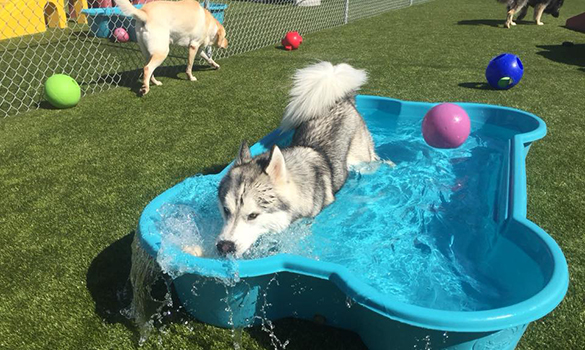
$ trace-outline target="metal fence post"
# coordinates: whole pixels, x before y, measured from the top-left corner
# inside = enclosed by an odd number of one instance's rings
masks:
[[[213,53],[212,52],[212,48],[211,46],[207,46],[205,49],[206,53],[209,58],[212,58]],[[204,3],[204,8],[208,10],[209,10],[209,6],[210,2],[209,0],[205,0]]]
[[[348,23],[349,9],[349,1],[351,0],[346,0],[345,6],[344,19],[344,24],[346,24]]]

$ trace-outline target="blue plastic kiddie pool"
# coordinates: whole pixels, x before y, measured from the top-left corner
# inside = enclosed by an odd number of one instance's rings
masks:
[[[286,317],[316,319],[329,325],[355,331],[370,349],[410,349],[505,350],[514,349],[529,323],[547,315],[561,302],[568,288],[568,268],[561,249],[547,233],[526,218],[526,159],[531,143],[545,136],[546,126],[541,119],[525,111],[490,105],[459,103],[471,118],[471,135],[460,148],[448,150],[433,149],[424,142],[420,130],[423,116],[435,104],[403,101],[383,97],[357,96],[357,105],[371,132],[379,155],[396,163],[395,167],[384,165],[370,171],[353,171],[333,203],[314,219],[297,221],[283,233],[271,235],[263,240],[264,253],[237,260],[195,257],[183,251],[175,236],[200,233],[199,244],[211,248],[222,224],[217,203],[217,186],[227,167],[221,173],[188,178],[155,198],[145,209],[140,219],[138,234],[139,244],[170,275],[183,306],[198,320],[220,327],[241,327]],[[262,153],[276,143],[286,145],[292,136],[276,130],[251,147],[252,154]]]

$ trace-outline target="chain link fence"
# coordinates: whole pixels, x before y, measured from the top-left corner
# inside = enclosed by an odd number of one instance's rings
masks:
[[[115,0],[0,0],[0,118],[43,106],[43,83],[51,74],[60,73],[70,75],[80,84],[83,95],[99,92],[117,86],[138,87],[144,59],[135,39],[134,20],[123,15],[115,7]],[[431,0],[225,0],[201,1],[226,28],[230,48],[217,51],[215,58],[222,58],[279,43],[287,31],[298,31],[300,35],[342,25],[355,20],[376,15],[389,10],[401,8]],[[187,55],[186,48],[172,46],[169,55],[161,67],[157,69],[158,75],[172,74],[184,71]],[[133,0],[136,7],[151,0]]]

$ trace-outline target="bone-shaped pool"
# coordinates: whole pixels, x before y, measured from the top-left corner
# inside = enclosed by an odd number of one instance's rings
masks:
[[[357,105],[372,134],[378,155],[397,164],[370,164],[353,170],[334,202],[313,219],[298,220],[285,231],[263,236],[241,260],[228,260],[215,256],[214,242],[223,224],[217,203],[217,186],[228,168],[218,174],[198,175],[187,179],[155,198],[145,209],[139,222],[138,243],[172,279],[183,305],[196,319],[221,327],[239,327],[286,317],[316,319],[331,325],[356,331],[370,349],[411,349],[418,344],[421,348],[446,349],[514,349],[528,323],[545,315],[559,304],[568,288],[568,270],[562,251],[550,236],[526,218],[526,177],[525,158],[532,143],[545,135],[546,127],[543,121],[530,113],[500,106],[460,103],[471,118],[471,135],[460,148],[447,150],[434,149],[423,142],[421,123],[425,113],[435,104],[400,101],[387,97],[357,96]],[[286,146],[292,135],[276,130],[250,148],[254,155],[267,151],[274,143]],[[185,247],[203,246],[206,258],[192,256]]]

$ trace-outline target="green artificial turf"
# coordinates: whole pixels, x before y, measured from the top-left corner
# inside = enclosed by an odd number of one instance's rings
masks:
[[[49,28],[44,32],[0,41],[0,85],[0,117],[24,112],[36,108],[43,95],[42,83],[54,73],[66,73],[78,81],[84,95],[104,91],[115,84],[126,85],[138,77],[144,64],[144,59],[136,42],[119,43],[106,38],[96,37],[91,28],[94,20],[103,21],[104,17],[90,17],[87,24],[81,24],[69,19],[66,29]],[[224,16],[224,24],[228,33],[229,45],[227,49],[214,49],[213,54],[216,59],[243,53],[278,43],[287,31],[296,30],[304,35],[327,28],[343,25],[345,20],[352,21],[390,9],[409,6],[410,0],[367,0],[351,1],[346,13],[347,0],[325,0],[318,6],[296,6],[293,0],[265,1],[217,0],[211,4],[226,5],[226,9],[213,13]],[[184,70],[188,52],[185,47],[172,46],[164,65],[157,70],[157,75],[173,75]],[[108,19],[113,27],[127,27],[131,24],[130,20],[115,16]],[[429,0],[412,0],[413,5]]]
[[[567,1],[558,20],[545,15],[543,28],[524,21],[510,30],[502,28],[506,8],[492,0],[439,0],[389,13],[305,36],[300,50],[289,52],[272,47],[222,60],[219,72],[200,68],[197,82],[188,82],[185,73],[161,75],[162,87],[153,87],[148,95],[139,99],[135,94],[138,84],[84,97],[76,108],[65,110],[42,109],[0,120],[0,310],[0,349],[129,349],[138,347],[135,328],[118,313],[128,298],[123,291],[130,266],[130,243],[143,207],[158,194],[194,173],[218,171],[232,159],[242,138],[254,142],[277,126],[286,102],[293,71],[319,59],[348,63],[368,70],[370,79],[362,92],[408,100],[435,101],[466,101],[504,105],[527,110],[545,119],[549,135],[532,146],[528,159],[528,216],[556,239],[567,257],[571,276],[568,295],[557,309],[541,320],[531,323],[518,349],[579,349],[585,344],[585,258],[585,219],[585,147],[582,142],[585,128],[585,34],[563,28],[566,18],[585,11],[584,2]],[[245,349],[271,349],[269,337],[260,329],[245,330],[242,334],[207,326],[178,313],[168,319],[164,328],[145,343],[143,349],[232,349],[235,336]],[[276,334],[281,340],[290,339],[289,349],[363,349],[357,335],[306,322],[289,320],[276,323]],[[502,52],[513,52],[522,58],[526,72],[520,84],[507,92],[486,89],[483,72],[491,57]],[[576,43],[570,48],[561,45],[565,40]]]

